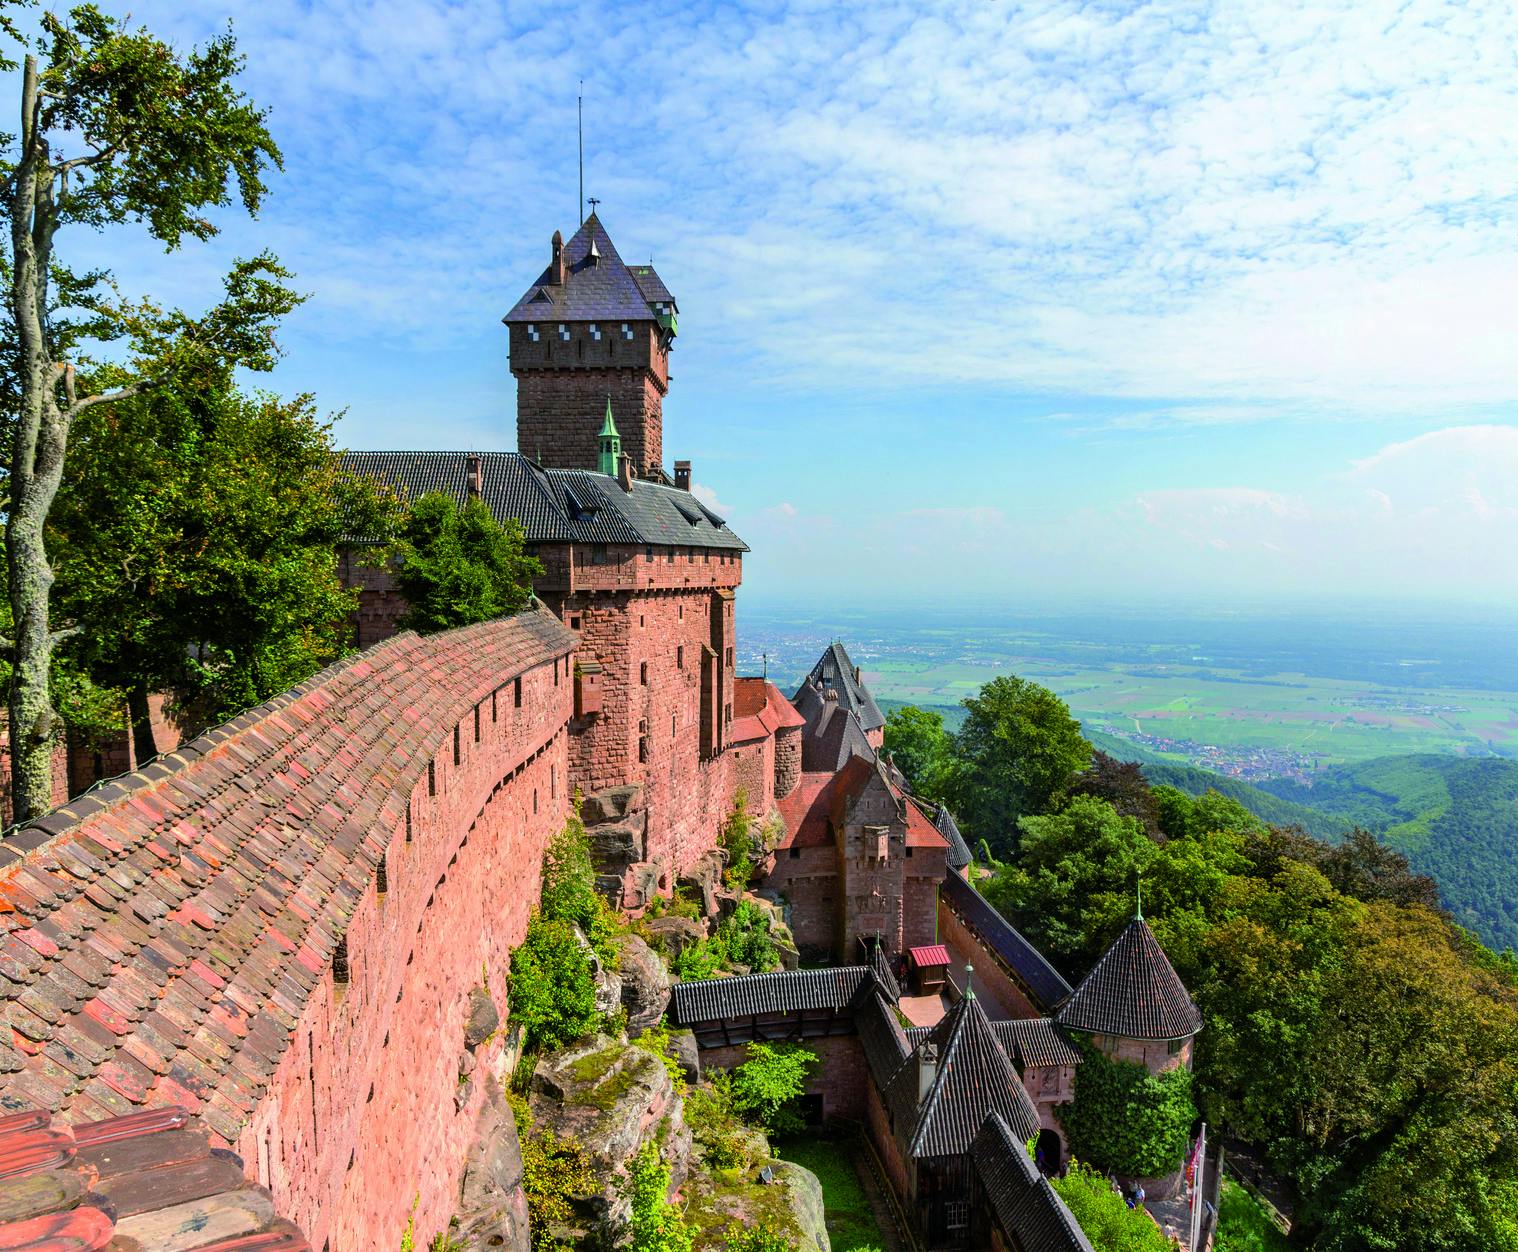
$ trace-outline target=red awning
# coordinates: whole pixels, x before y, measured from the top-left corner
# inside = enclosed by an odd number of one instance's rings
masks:
[[[950,956],[945,945],[927,945],[909,949],[909,957],[914,968],[922,968],[940,966],[946,967],[950,962]]]

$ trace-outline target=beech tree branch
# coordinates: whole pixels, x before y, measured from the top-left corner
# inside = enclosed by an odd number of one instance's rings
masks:
[[[97,405],[130,398],[150,390],[159,385],[159,380],[152,378],[144,378],[109,392],[98,394],[70,404],[66,414],[67,419],[71,422],[80,414]],[[70,369],[68,386],[72,387],[72,371]]]

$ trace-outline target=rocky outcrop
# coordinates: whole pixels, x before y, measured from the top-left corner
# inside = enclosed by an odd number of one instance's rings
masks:
[[[823,1195],[816,1175],[795,1163],[772,1159],[767,1162],[771,1181],[761,1181],[761,1166],[754,1167],[735,1177],[726,1172],[701,1169],[693,1171],[686,1193],[688,1200],[687,1216],[698,1228],[695,1246],[698,1252],[716,1252],[727,1247],[728,1237],[736,1226],[755,1227],[766,1222],[803,1252],[831,1252],[825,1225]]]
[[[687,1082],[691,1084],[698,1082],[701,1076],[701,1069],[698,1046],[693,1031],[689,1030],[671,1031],[669,1038],[668,1052],[678,1063]]]
[[[531,1246],[527,1203],[523,1188],[523,1164],[514,1116],[496,1084],[491,1084],[476,1125],[475,1141],[465,1165],[456,1228],[450,1232],[451,1246],[471,1252],[528,1252]]]
[[[668,960],[672,961],[689,946],[708,938],[707,928],[701,921],[671,915],[655,918],[645,919],[639,925],[648,942]]]
[[[620,975],[620,1001],[627,1014],[627,1033],[630,1038],[636,1038],[662,1018],[669,1003],[671,982],[665,962],[638,935],[628,935],[619,940],[621,956]]]
[[[642,788],[640,784],[627,784],[593,793],[584,797],[581,804],[581,820],[587,828],[601,823],[624,821],[630,814],[642,809]]]
[[[719,913],[720,897],[723,890],[723,872],[727,863],[726,854],[717,848],[704,854],[679,877],[676,886],[698,893],[703,916],[714,917]]]
[[[532,1076],[530,1103],[536,1129],[550,1129],[558,1136],[574,1138],[590,1156],[600,1188],[593,1194],[571,1198],[589,1229],[617,1231],[628,1218],[628,1204],[618,1188],[626,1163],[647,1139],[659,1143],[661,1159],[671,1168],[672,1189],[686,1182],[691,1148],[691,1134],[684,1121],[682,1101],[661,1058],[624,1040],[599,1037],[540,1059]]]

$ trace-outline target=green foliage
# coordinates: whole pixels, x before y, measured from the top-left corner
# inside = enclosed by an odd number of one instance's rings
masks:
[[[1231,1180],[1225,1179],[1222,1184],[1213,1252],[1289,1252],[1290,1244],[1286,1236],[1271,1220],[1265,1211],[1249,1192]]]
[[[1184,1157],[1197,1111],[1191,1099],[1192,1075],[1182,1066],[1153,1076],[1144,1066],[1107,1058],[1082,1035],[1071,1036],[1083,1059],[1075,1074],[1074,1100],[1055,1109],[1068,1137],[1072,1154],[1103,1169],[1129,1176],[1146,1177],[1162,1175],[1177,1167]]]
[[[732,1071],[732,1094],[734,1108],[742,1115],[756,1121],[772,1133],[796,1133],[805,1123],[795,1106],[797,1098],[804,1092],[808,1073],[819,1061],[810,1050],[795,1044],[752,1042],[747,1045],[748,1059]]]
[[[309,396],[287,402],[268,395],[246,395],[224,380],[200,390],[166,388],[87,411],[75,424],[64,483],[50,516],[50,534],[58,554],[54,600],[58,613],[81,629],[65,653],[96,686],[129,692],[141,756],[153,753],[146,723],[148,693],[169,691],[191,731],[226,719],[303,680],[341,654],[349,644],[355,595],[340,584],[333,552],[343,533],[384,531],[386,502],[372,486],[338,475],[329,422],[318,415]]]
[[[747,810],[747,792],[740,787],[735,795],[733,810],[722,827],[720,841],[728,857],[728,865],[724,873],[724,884],[731,890],[740,891],[747,887],[752,876],[756,857],[759,851],[753,829],[754,820]]]
[[[623,1189],[631,1204],[628,1247],[631,1252],[689,1252],[693,1245],[695,1229],[683,1219],[679,1210],[667,1200],[670,1183],[670,1169],[660,1158],[657,1146],[651,1142],[645,1142],[630,1162]]]
[[[461,508],[444,493],[430,493],[416,498],[399,530],[397,582],[410,607],[401,624],[424,635],[508,615],[524,607],[530,595],[532,579],[543,571],[536,559],[525,554],[522,527],[514,518],[498,523],[482,500],[470,499]]]
[[[1002,676],[985,685],[977,696],[965,699],[966,717],[954,740],[955,762],[949,793],[957,817],[972,838],[985,838],[999,856],[1016,849],[1018,820],[1046,811],[1090,763],[1091,749],[1063,701],[1045,687],[1013,676]]]
[[[731,1075],[720,1070],[711,1072],[699,1085],[688,1092],[685,1105],[685,1119],[707,1164],[714,1170],[746,1169],[754,1164],[750,1154],[751,1139],[734,1105]]]
[[[746,966],[751,972],[765,972],[779,969],[781,962],[778,950],[771,935],[771,922],[769,914],[759,908],[752,900],[745,899],[740,901],[731,915],[720,924],[716,940],[725,952],[729,964]]]
[[[592,1031],[599,1021],[595,1003],[595,989],[590,953],[581,943],[571,922],[548,918],[534,910],[522,943],[511,954],[510,995],[510,1016],[524,1028],[526,1046],[530,1049],[552,1049],[573,1041]]]
[[[588,837],[577,806],[563,827],[554,835],[545,851],[540,892],[540,909],[546,919],[571,923],[585,935],[597,957],[606,965],[615,969],[619,956],[615,943],[618,924],[617,916],[596,889],[596,876],[590,853]]]
[[[671,1032],[666,1019],[662,1018],[658,1024],[647,1028],[632,1042],[638,1047],[656,1056],[663,1065],[677,1094],[686,1095],[688,1088],[684,1070],[670,1049]]]
[[[714,937],[688,944],[678,952],[671,963],[671,970],[678,977],[685,980],[696,980],[713,977],[728,966],[728,958],[726,948],[722,940]]]
[[[1096,1252],[1170,1252],[1172,1245],[1152,1219],[1142,1210],[1128,1208],[1126,1202],[1101,1174],[1079,1160],[1074,1160],[1064,1177],[1051,1180],[1052,1185],[1078,1222]]]
[[[927,802],[938,802],[946,799],[954,763],[953,743],[940,713],[909,705],[888,710],[883,735],[883,748],[904,776],[913,795]]]
[[[740,1229],[728,1238],[726,1246],[729,1252],[799,1252],[799,1244],[783,1235],[774,1225],[767,1221],[762,1221],[758,1226]]]
[[[1518,801],[1518,762],[1504,759],[1471,759],[1423,754],[1381,758],[1318,771],[1310,788],[1282,779],[1263,784],[1274,796],[1315,806],[1375,832],[1385,841],[1408,855],[1413,871],[1434,877],[1443,900],[1458,922],[1476,932],[1491,948],[1518,948],[1518,827],[1511,818]]]
[[[559,1231],[573,1221],[572,1197],[591,1194],[599,1187],[592,1157],[572,1138],[559,1138],[550,1128],[534,1133],[533,1121],[527,1100],[518,1094],[508,1092],[507,1099],[515,1116],[523,1163],[523,1188],[528,1208],[530,1236],[534,1252],[569,1252],[568,1246],[559,1241]]]

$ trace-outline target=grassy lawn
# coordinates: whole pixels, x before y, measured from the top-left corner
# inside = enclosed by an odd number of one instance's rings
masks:
[[[1290,1252],[1290,1243],[1256,1201],[1244,1188],[1231,1180],[1225,1179],[1222,1190],[1214,1252]]]
[[[853,1150],[847,1141],[816,1138],[783,1140],[773,1148],[780,1158],[798,1164],[814,1173],[820,1181],[824,1197],[826,1227],[833,1252],[855,1252],[859,1250],[884,1248],[884,1242],[852,1163]]]

